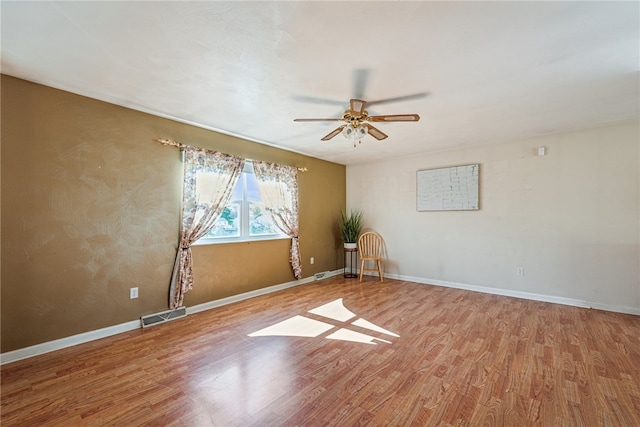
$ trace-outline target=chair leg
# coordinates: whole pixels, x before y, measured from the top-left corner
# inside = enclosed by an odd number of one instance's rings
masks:
[[[365,263],[365,260],[361,260],[360,271],[359,278],[359,282],[362,282],[363,275]]]
[[[377,260],[377,265],[379,277],[381,282],[384,282],[383,277],[381,266],[381,261],[379,260]]]

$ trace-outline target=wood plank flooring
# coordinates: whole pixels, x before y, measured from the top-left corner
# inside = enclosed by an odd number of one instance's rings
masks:
[[[200,313],[143,330],[138,330],[5,365],[1,370],[1,426],[463,426],[640,426],[640,317],[391,280],[381,283],[370,277],[361,284],[356,280],[336,277]],[[271,336],[251,337],[247,335],[297,315],[337,325],[316,337]],[[400,336],[394,337],[343,321],[324,319],[307,311],[339,298],[356,315]],[[375,345],[326,339],[340,327],[386,340]]]

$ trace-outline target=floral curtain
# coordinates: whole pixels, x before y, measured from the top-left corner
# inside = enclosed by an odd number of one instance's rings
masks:
[[[275,224],[280,230],[291,238],[290,261],[295,278],[302,279],[302,272],[299,245],[298,195],[297,168],[295,167],[253,160],[253,165],[255,174],[266,211],[269,212]]]
[[[193,283],[192,256],[191,247],[193,243],[207,234],[223,211],[230,199],[234,188],[242,172],[245,160],[240,157],[190,146],[184,146],[184,178],[183,185],[182,218],[178,251],[174,266],[169,297],[169,304],[171,308],[176,308],[182,305],[185,293],[192,289]]]

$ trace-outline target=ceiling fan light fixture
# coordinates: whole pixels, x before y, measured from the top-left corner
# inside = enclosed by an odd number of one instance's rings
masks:
[[[363,138],[368,134],[368,130],[366,126],[362,124],[356,124],[356,126],[349,124],[341,132],[344,137],[349,140],[353,141],[354,147],[358,144],[360,144]]]
[[[354,137],[356,132],[356,129],[350,124],[343,129],[342,134],[345,138],[350,139]]]

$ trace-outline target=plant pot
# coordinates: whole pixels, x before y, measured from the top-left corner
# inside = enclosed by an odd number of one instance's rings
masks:
[[[344,245],[344,249],[348,249],[352,250],[357,248],[357,243],[349,243],[345,242]]]

